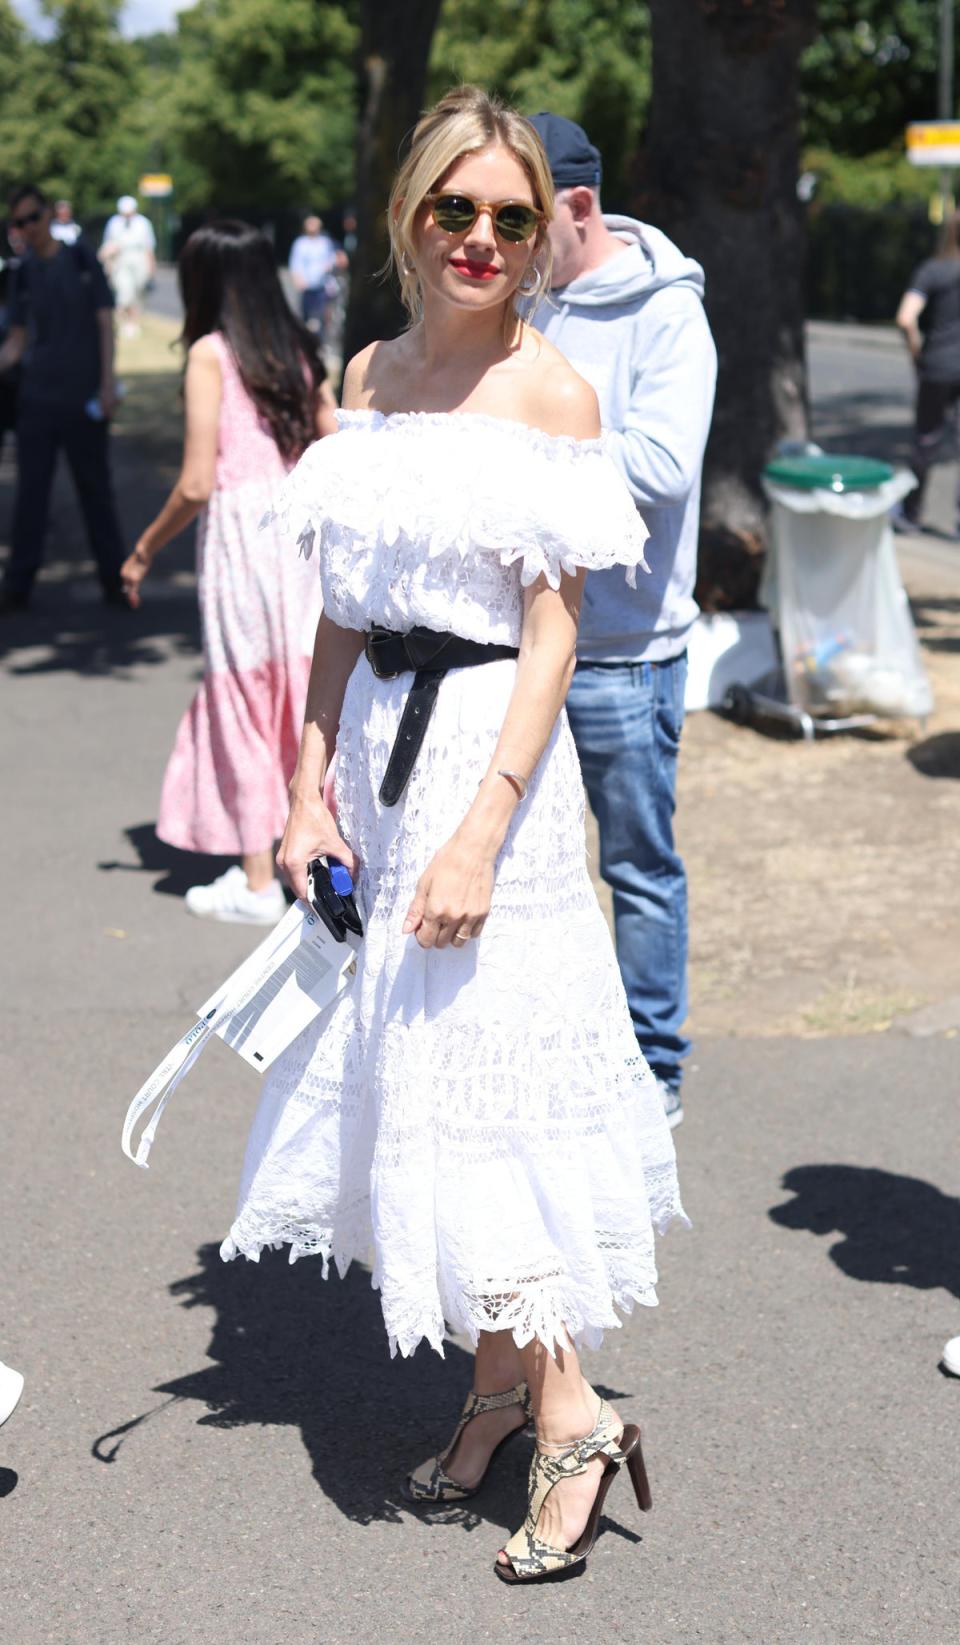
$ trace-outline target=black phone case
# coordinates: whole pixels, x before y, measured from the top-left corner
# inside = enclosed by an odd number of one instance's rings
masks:
[[[310,904],[337,942],[345,943],[347,930],[360,937],[363,933],[362,923],[352,894],[345,898],[335,891],[331,883],[328,861],[323,856],[312,860],[308,866],[308,893]]]

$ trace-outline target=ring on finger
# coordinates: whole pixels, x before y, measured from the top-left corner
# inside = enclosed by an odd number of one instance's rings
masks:
[[[464,945],[470,936],[470,931],[461,927],[455,934],[451,940],[454,945],[460,946]]]

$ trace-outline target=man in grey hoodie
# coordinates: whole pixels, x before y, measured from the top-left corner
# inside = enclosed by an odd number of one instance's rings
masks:
[[[701,468],[712,414],[717,355],[703,308],[704,272],[658,230],[631,218],[603,215],[600,204],[601,159],[581,126],[546,112],[531,119],[545,146],[557,192],[557,211],[550,228],[554,283],[533,321],[597,391],[607,448],[624,475],[651,535],[646,550],[651,572],[631,591],[620,567],[587,575],[578,641],[578,666],[566,703],[589,797],[600,830],[601,872],[612,889],[618,956],[638,1042],[659,1082],[671,1125],[680,1121],[683,1059],[691,1048],[682,1031],[687,1012],[687,904],[685,872],[673,838],[677,759],[683,719],[687,636],[699,610],[694,602]]]

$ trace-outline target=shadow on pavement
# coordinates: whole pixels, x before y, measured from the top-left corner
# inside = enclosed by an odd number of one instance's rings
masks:
[[[153,1389],[167,1400],[97,1438],[91,1450],[97,1460],[112,1465],[130,1434],[174,1403],[191,1400],[205,1407],[200,1423],[222,1428],[288,1425],[299,1427],[318,1487],[348,1519],[360,1524],[400,1523],[406,1513],[471,1532],[492,1526],[511,1533],[523,1520],[531,1442],[525,1437],[505,1448],[476,1499],[431,1510],[410,1509],[398,1489],[407,1472],[448,1440],[473,1374],[473,1355],[447,1340],[444,1360],[423,1343],[412,1358],[390,1360],[378,1293],[372,1288],[368,1271],[353,1264],[344,1280],[323,1281],[320,1263],[311,1257],[290,1265],[286,1252],[265,1251],[259,1263],[222,1262],[216,1243],[199,1248],[197,1271],[169,1286],[184,1307],[211,1307],[217,1314],[206,1356],[216,1362]],[[604,1515],[601,1528],[634,1544],[643,1540],[635,1531]],[[600,1385],[596,1391],[611,1400],[629,1397]],[[568,1572],[569,1580],[583,1574],[580,1566]]]
[[[868,394],[824,396],[815,409],[811,437],[829,451],[853,455],[873,456],[892,463],[908,465],[912,450],[912,434],[910,426],[900,421],[863,421],[873,405],[881,410],[886,397]]]
[[[19,1477],[15,1470],[4,1467],[0,1467],[0,1498],[11,1494],[18,1484]]]
[[[940,733],[911,745],[905,754],[911,765],[923,776],[938,779],[946,778],[960,779],[960,731]]]
[[[123,832],[138,857],[138,862],[124,862],[113,859],[99,861],[96,866],[101,872],[141,873],[145,872],[160,875],[151,888],[157,893],[182,897],[191,886],[208,883],[237,861],[237,857],[224,857],[181,850],[166,844],[158,838],[153,822],[126,827]]]
[[[781,1227],[810,1232],[820,1236],[841,1235],[828,1251],[831,1259],[846,1276],[860,1281],[907,1285],[922,1289],[943,1288],[960,1299],[960,1199],[946,1195],[930,1183],[878,1169],[845,1165],[807,1165],[792,1169],[783,1177],[783,1187],[797,1197],[769,1211],[770,1218]]]
[[[910,607],[914,622],[917,628],[925,630],[942,626],[940,619],[942,615],[960,617],[960,599],[953,597],[937,597],[926,595],[916,595],[910,599]],[[926,634],[921,637],[926,641]]]
[[[63,580],[38,582],[29,609],[0,619],[0,658],[9,674],[19,676],[67,673],[89,676],[122,675],[126,670],[167,661],[172,653],[187,654],[199,651],[199,622],[196,595],[192,588],[178,586],[158,577],[153,587],[148,587],[142,607],[136,612],[103,604],[94,571],[78,568],[76,579],[69,585]]]
[[[378,1294],[371,1287],[369,1274],[354,1265],[344,1280],[323,1281],[319,1261],[307,1258],[291,1265],[285,1252],[265,1252],[259,1264],[221,1261],[217,1244],[199,1249],[197,1271],[171,1285],[171,1293],[187,1307],[209,1307],[217,1314],[207,1354],[215,1362],[158,1387],[155,1392],[205,1406],[200,1423],[219,1427],[292,1425],[300,1428],[318,1486],[346,1517],[358,1523],[398,1522],[409,1511],[398,1490],[404,1475],[448,1438],[472,1376],[472,1356],[455,1344],[445,1343],[445,1360],[423,1345],[412,1360],[390,1360]],[[482,1514],[470,1502],[434,1511],[430,1519],[474,1531],[487,1522],[511,1528],[522,1510],[529,1453],[526,1440],[506,1449],[482,1498]],[[100,1461],[113,1462],[125,1436],[156,1412],[151,1411],[96,1440],[93,1453]]]

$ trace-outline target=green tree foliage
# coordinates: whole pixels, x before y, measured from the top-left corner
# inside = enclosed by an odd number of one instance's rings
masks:
[[[119,0],[45,0],[55,34],[47,42],[28,38],[9,0],[0,0],[0,183],[7,188],[28,174],[70,197],[85,216],[105,211],[147,169],[173,172],[178,208],[325,205],[345,202],[354,192],[359,57],[358,0],[202,0],[179,15],[177,32],[126,42],[118,31]],[[444,0],[431,57],[428,100],[462,79],[486,84],[527,113],[546,107],[582,122],[605,156],[604,200],[610,207],[634,208],[651,93],[650,5],[644,0]],[[925,197],[932,180],[903,161],[903,126],[935,113],[938,0],[818,0],[819,34],[803,57],[801,82],[804,161],[820,178],[818,198],[871,205]]]
[[[803,58],[801,82],[803,165],[817,175],[817,204],[841,202],[869,210],[896,205],[915,205],[928,199],[938,185],[935,172],[910,165],[904,154],[904,129],[910,121],[936,118],[939,0],[820,0],[818,8],[819,34]]]
[[[118,32],[119,5],[112,0],[45,0],[43,10],[56,27],[52,39],[43,42],[25,39],[21,31],[11,29],[6,3],[0,14],[0,48],[4,61],[4,76],[12,70],[11,83],[4,87],[3,108],[0,120],[0,165],[6,189],[28,177],[55,192],[68,195],[82,212],[105,210],[117,193],[134,185],[126,117],[139,92],[136,54]]]
[[[192,172],[178,189],[178,205],[218,204],[223,206],[329,204],[349,196],[353,174],[356,112],[355,51],[358,37],[353,5],[317,0],[204,0],[179,16],[180,67],[165,104],[167,125]]]
[[[939,0],[827,0],[818,0],[819,34],[803,58],[801,82],[803,137],[810,146],[852,156],[866,156],[890,149],[902,153],[903,133],[908,121],[936,118]]]
[[[640,0],[445,0],[432,51],[430,86],[431,98],[460,81],[476,82],[499,93],[526,114],[546,109],[580,122],[605,157],[604,199],[609,206],[626,205],[650,96],[650,30],[648,6]]]
[[[937,173],[927,168],[919,168],[908,162],[901,143],[879,153],[861,156],[852,156],[825,149],[807,148],[803,154],[803,169],[816,175],[816,206],[842,202],[869,210],[899,205],[915,206],[927,201],[937,185]]]

